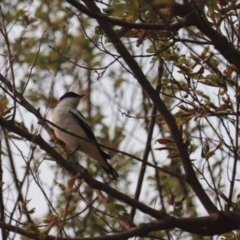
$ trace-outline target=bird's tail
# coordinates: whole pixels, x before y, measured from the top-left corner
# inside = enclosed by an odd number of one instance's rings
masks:
[[[108,163],[108,167],[106,169],[106,167],[101,165],[101,166],[104,170],[109,176],[112,180],[116,180],[119,176],[115,169]]]

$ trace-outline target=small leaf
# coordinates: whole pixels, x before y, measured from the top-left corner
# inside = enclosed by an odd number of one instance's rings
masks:
[[[79,175],[78,174],[72,177],[68,180],[68,185],[69,187],[73,187],[75,183],[77,178],[78,178]]]
[[[169,190],[168,193],[168,202],[170,205],[174,205],[175,199],[176,196],[173,194],[171,190]]]
[[[60,188],[62,191],[66,191],[67,188],[62,184],[57,182],[57,181],[54,180],[55,184],[60,187]]]
[[[201,56],[204,60],[206,57],[206,56],[210,49],[210,48],[209,44],[208,47],[207,45],[201,54]]]
[[[4,116],[6,114],[4,114],[7,109],[8,101],[7,97],[5,96],[4,96],[0,98],[0,116]]]
[[[77,207],[76,203],[72,203],[74,204],[70,204],[66,210],[66,213],[69,214],[75,211],[76,207]]]
[[[171,158],[178,158],[179,156],[178,152],[176,151],[171,151],[169,155],[166,157]]]
[[[165,145],[170,143],[174,143],[172,139],[162,138],[163,139],[159,139],[155,140],[155,144],[157,142],[160,144]]]
[[[125,207],[123,205],[114,203],[108,203],[107,206],[108,211],[112,213],[116,213],[118,214],[125,213],[126,211]]]
[[[36,209],[37,208],[33,208],[30,210],[25,210],[25,208],[22,212],[22,213],[31,214],[35,213]]]

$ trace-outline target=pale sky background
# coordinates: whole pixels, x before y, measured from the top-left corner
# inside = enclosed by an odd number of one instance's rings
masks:
[[[111,79],[105,74],[101,79],[97,81],[97,74],[92,73],[94,83],[92,87],[95,92],[91,95],[93,104],[101,105],[104,112],[107,117],[104,120],[107,125],[110,126],[110,133],[116,118],[116,114],[123,122],[126,117],[121,114],[118,109],[124,112],[132,106],[132,100],[130,96],[134,90],[135,94],[134,109],[141,108],[141,89],[134,78],[129,74],[125,75],[127,80],[132,83],[126,88],[122,98],[114,99],[114,90],[110,87],[112,84]],[[135,152],[144,150],[146,138],[146,133],[141,124],[143,120],[129,119],[124,131],[127,137],[121,144],[120,150],[127,152]],[[25,185],[22,192],[30,200],[28,209],[35,208],[35,212],[31,217],[36,220],[47,214],[47,207],[45,204],[45,198],[30,175],[29,180],[29,185]],[[66,185],[68,176],[64,179],[53,179],[54,176],[51,167],[56,162],[43,161],[38,169],[38,176],[42,183],[46,194],[49,195],[48,188],[52,185],[52,181],[55,180]],[[15,154],[14,159],[17,167],[18,177],[21,181],[23,177],[25,163],[19,155],[20,148],[27,160],[28,159],[30,142],[24,143],[20,141],[14,141],[17,145],[18,149],[11,143],[12,150]],[[4,163],[4,182],[6,190],[5,199],[8,204],[7,207],[12,210],[13,204],[11,200],[14,198],[15,190],[11,174],[9,174],[9,164],[6,160]],[[71,83],[73,79],[67,76],[61,79],[50,75],[48,81],[56,81],[55,88],[55,96],[59,98],[65,91],[62,86],[67,82]],[[136,187],[137,179],[140,167],[140,162],[132,171],[128,177],[132,183],[130,188],[132,191],[128,194],[133,196]],[[23,113],[27,128],[30,129],[31,123],[35,129],[39,129],[38,121],[33,115],[28,113],[24,109]],[[140,200],[146,201],[152,198],[150,182],[145,181],[142,190]],[[146,76],[150,78],[157,74],[157,63],[151,72],[148,71],[152,66],[149,59],[143,59],[144,72],[149,74]],[[166,152],[154,151],[160,166],[169,161],[166,157]],[[22,30],[19,26],[12,26],[9,36],[12,40],[16,39]],[[214,88],[203,86],[199,87],[207,94],[212,95],[217,94]],[[153,149],[160,145],[154,144],[155,140],[161,137],[156,126],[152,140],[152,145]],[[35,1],[27,6],[22,5],[23,8],[27,7],[30,15],[34,7],[38,6],[38,1]],[[118,75],[119,67],[117,63],[109,68]],[[206,215],[206,212],[199,202],[199,209],[197,209],[200,215]],[[190,158],[201,159],[200,150],[191,156]],[[21,69],[16,69],[18,82],[22,77]],[[47,142],[50,140],[44,129],[41,134]],[[41,37],[43,32],[39,30],[33,33],[27,33]],[[44,115],[47,111],[44,106],[40,106],[40,112]],[[114,157],[113,161],[121,161],[121,154]],[[188,54],[189,50],[183,47],[180,51],[184,54]],[[104,66],[113,59],[103,58]],[[175,76],[178,80],[183,78],[181,74],[175,72]],[[107,43],[108,50],[114,51],[112,44]],[[74,17],[73,28],[78,25],[78,20]],[[75,91],[77,83],[74,83],[69,90]],[[140,223],[143,219],[135,216],[135,222]],[[152,171],[149,167],[146,175],[145,173],[145,179]],[[94,26],[88,29],[89,34],[94,31]],[[200,46],[194,50],[200,53],[202,49]],[[47,115],[47,119],[51,120],[51,110]],[[96,127],[95,132],[96,136],[100,133]],[[134,47],[134,51],[138,52],[140,48]],[[209,138],[214,134],[209,130]],[[55,186],[54,191],[58,192],[59,188]],[[0,69],[3,69],[3,62],[1,61]],[[235,134],[235,130],[230,126],[231,131]],[[159,206],[159,199],[154,205]],[[133,128],[135,128],[134,135],[131,134]],[[221,68],[222,72],[226,66],[222,66]],[[49,92],[49,89],[46,89],[46,96]],[[147,47],[150,43],[144,43]],[[31,81],[28,88],[31,89]],[[54,202],[54,196],[51,195],[52,199]],[[122,42],[127,42],[124,38]],[[4,59],[0,55],[0,60]],[[230,173],[232,169],[227,169]],[[240,178],[239,173],[236,178]],[[204,181],[199,181],[205,185]],[[226,141],[229,141],[227,137],[226,135]],[[15,216],[16,219],[21,216]],[[16,116],[19,117],[19,112]],[[137,216],[140,216],[139,211]],[[79,108],[81,111],[81,104]],[[200,165],[202,168],[202,161]],[[19,239],[17,236],[15,239]],[[123,192],[120,188],[119,190]]]

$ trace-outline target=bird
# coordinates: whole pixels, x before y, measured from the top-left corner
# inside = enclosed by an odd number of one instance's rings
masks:
[[[74,92],[67,92],[62,96],[61,96],[53,112],[52,119],[54,125],[54,132],[57,138],[63,142],[72,152],[79,151],[84,153],[97,161],[104,170],[112,180],[116,180],[119,176],[115,169],[108,163],[110,156],[101,149],[97,142],[96,138],[94,134],[83,115],[77,109],[78,106],[82,97],[83,97],[87,94],[78,94]],[[71,135],[71,133],[78,135],[81,139]],[[58,128],[59,127],[67,131],[65,132]],[[90,140],[90,141],[83,140],[85,139]]]

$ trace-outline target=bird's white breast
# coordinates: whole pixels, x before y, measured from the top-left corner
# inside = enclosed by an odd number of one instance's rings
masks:
[[[64,109],[60,107],[57,106],[54,111],[53,117],[52,119],[53,123],[66,131],[85,138],[87,137],[85,133],[82,129],[79,124],[69,112],[70,109]],[[73,151],[74,151],[82,145],[82,140],[73,136],[72,135],[61,130],[56,127],[54,127],[54,131],[56,135],[56,137],[62,141]]]

